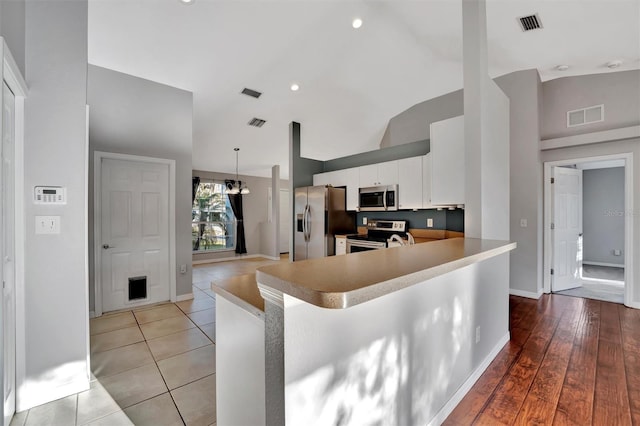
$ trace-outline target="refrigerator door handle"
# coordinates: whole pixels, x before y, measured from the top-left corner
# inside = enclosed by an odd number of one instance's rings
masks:
[[[306,241],[310,241],[310,207],[308,204],[305,209],[305,225],[306,223],[305,229],[306,229],[305,233],[305,237]]]

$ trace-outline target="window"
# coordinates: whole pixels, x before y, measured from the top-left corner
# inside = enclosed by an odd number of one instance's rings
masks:
[[[194,253],[235,249],[235,217],[228,199],[224,191],[224,183],[200,182],[197,189],[195,199],[192,208],[192,247]]]

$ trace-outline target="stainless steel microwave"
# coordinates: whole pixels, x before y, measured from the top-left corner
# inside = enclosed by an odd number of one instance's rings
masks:
[[[359,211],[394,211],[398,210],[398,185],[387,185],[383,186],[369,187],[359,189]]]

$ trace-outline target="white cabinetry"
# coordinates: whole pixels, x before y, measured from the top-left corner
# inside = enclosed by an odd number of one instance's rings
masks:
[[[335,255],[345,255],[346,253],[346,237],[344,236],[336,236],[335,241]]]
[[[431,183],[432,179],[431,172],[431,152],[422,157],[422,190],[423,208],[432,208],[431,195]]]
[[[431,162],[431,205],[457,205],[465,203],[465,153],[464,126],[464,116],[460,116],[449,119],[432,123],[430,127]]]
[[[391,161],[387,162],[363,166],[359,167],[359,187],[367,187],[383,185],[392,185],[398,183],[398,161]]]
[[[423,207],[423,162],[422,157],[412,157],[398,160],[398,187],[399,209],[419,209]]]
[[[335,187],[346,187],[346,210],[356,210],[358,205],[359,173],[359,168],[352,168],[317,174],[313,176],[313,185],[331,185]]]

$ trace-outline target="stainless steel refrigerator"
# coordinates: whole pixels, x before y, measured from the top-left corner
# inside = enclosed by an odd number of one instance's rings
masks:
[[[335,234],[346,233],[353,233],[355,228],[354,219],[352,215],[346,211],[345,194],[345,189],[328,186],[299,187],[295,189],[295,232],[294,261],[335,255]]]

